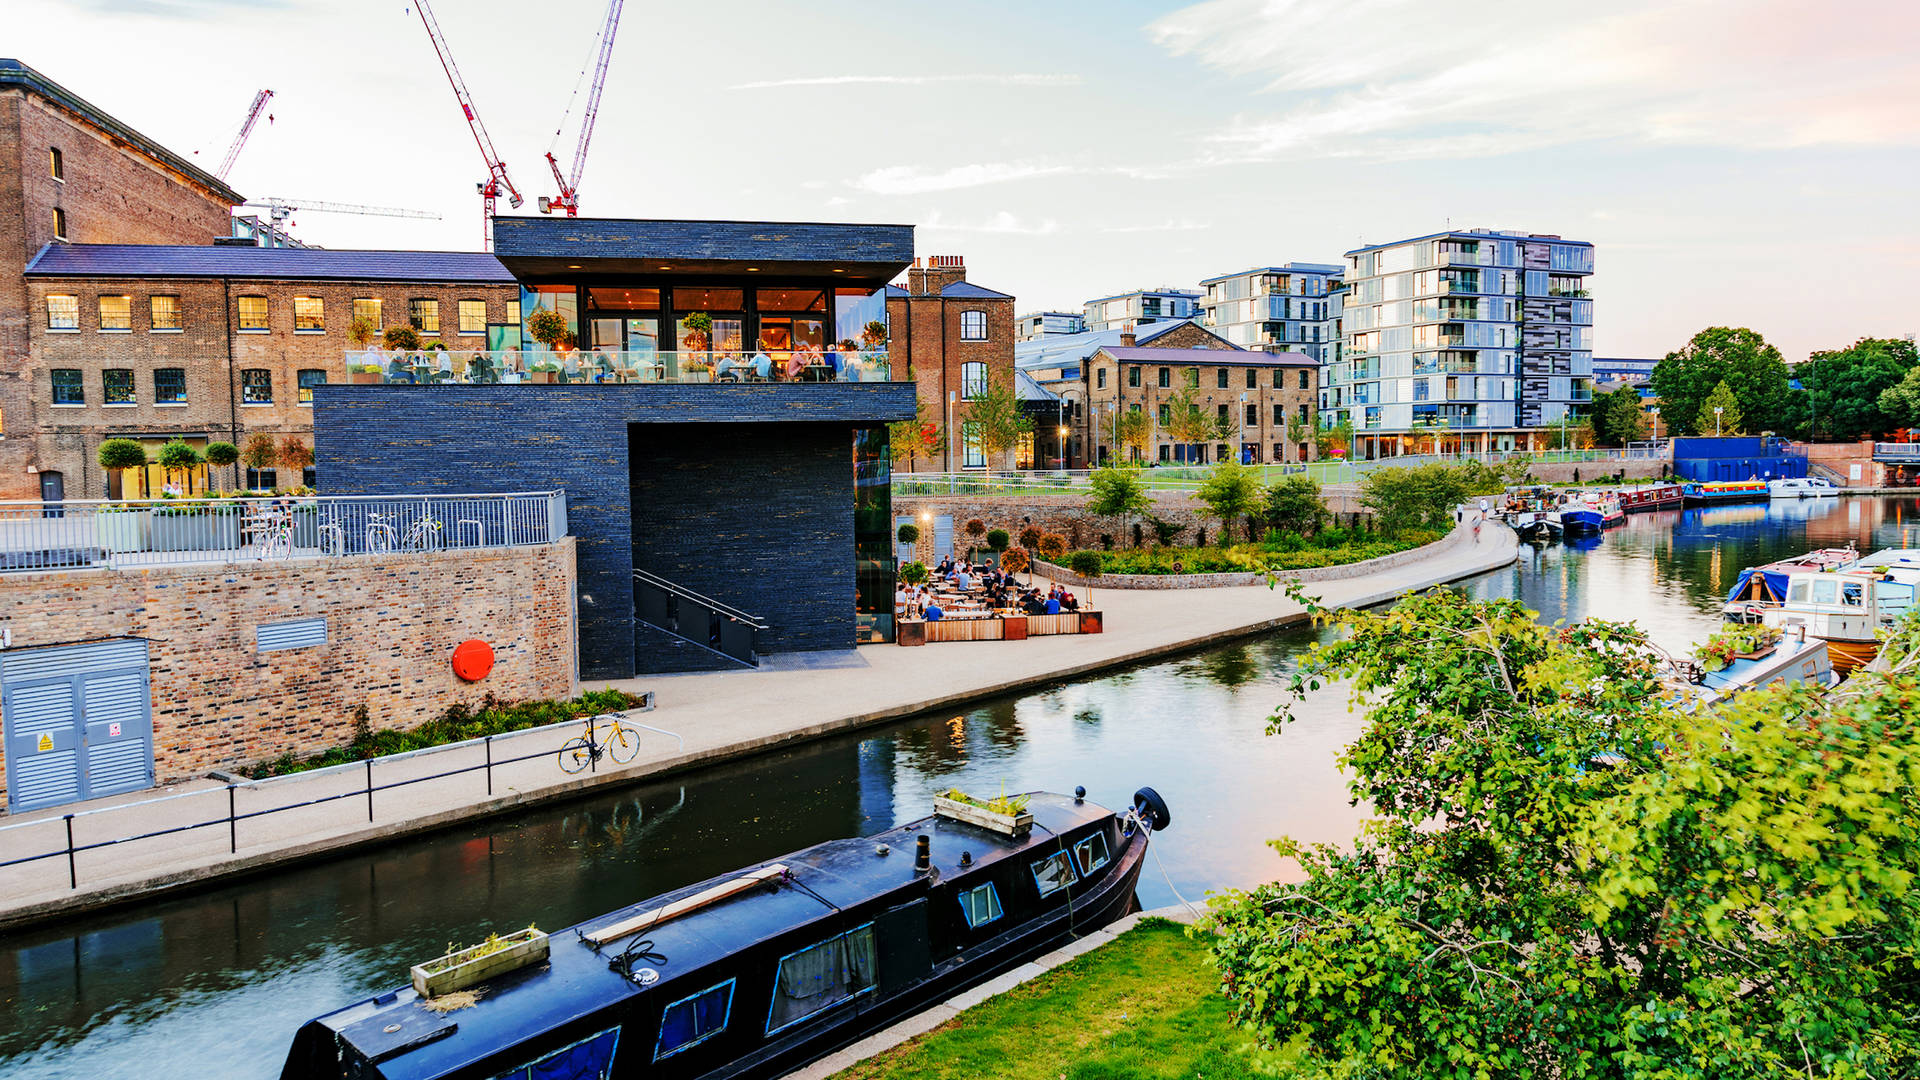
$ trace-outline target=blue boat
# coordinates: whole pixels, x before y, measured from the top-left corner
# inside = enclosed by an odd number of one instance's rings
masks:
[[[1569,497],[1559,507],[1559,516],[1563,531],[1567,534],[1586,533],[1600,533],[1606,526],[1605,516],[1599,507],[1578,497]]]

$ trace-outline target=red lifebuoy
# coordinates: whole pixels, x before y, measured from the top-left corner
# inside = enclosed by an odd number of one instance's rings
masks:
[[[457,677],[468,682],[475,682],[485,677],[490,671],[494,663],[494,652],[488,643],[478,639],[469,639],[456,646],[452,654],[452,668]]]

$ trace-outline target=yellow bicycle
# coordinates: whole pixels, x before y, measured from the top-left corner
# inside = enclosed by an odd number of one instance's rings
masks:
[[[617,716],[610,718],[596,716],[586,719],[584,736],[571,739],[558,751],[558,762],[564,773],[579,774],[606,755],[616,763],[625,764],[634,760],[640,750],[640,739],[638,731]],[[604,740],[597,736],[604,730]]]

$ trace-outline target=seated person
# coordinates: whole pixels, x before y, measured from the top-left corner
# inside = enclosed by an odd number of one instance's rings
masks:
[[[766,352],[767,345],[764,338],[757,343],[757,350],[752,359],[752,369],[754,377],[763,381],[771,378],[773,362]]]
[[[793,351],[783,366],[783,376],[788,379],[798,379],[806,367],[807,363],[804,353],[800,351]]]
[[[740,381],[751,370],[751,366],[748,362],[734,354],[729,353],[722,356],[716,364],[716,379],[722,381]]]
[[[1050,596],[1047,600],[1045,606],[1045,613],[1051,615],[1060,613],[1061,609],[1061,602],[1057,596]]]
[[[973,580],[964,568],[956,572],[952,577],[952,581],[956,588],[963,592],[970,590],[973,584]]]
[[[417,381],[414,371],[408,364],[403,356],[397,355],[388,362],[386,373],[386,381],[393,382],[413,383]]]
[[[944,612],[937,600],[931,600],[927,606],[925,614],[925,620],[929,622],[940,621],[944,618]]]
[[[437,361],[433,377],[433,382],[445,382],[453,380],[454,373],[451,356],[444,350],[436,350],[437,356]]]
[[[936,573],[941,577],[945,577],[951,574],[954,565],[952,556],[948,555],[943,558],[937,567]]]
[[[1022,610],[1028,615],[1038,615],[1046,613],[1046,605],[1036,591],[1028,593],[1022,606]]]
[[[1062,608],[1068,612],[1079,611],[1077,598],[1070,592],[1064,592],[1059,599]]]

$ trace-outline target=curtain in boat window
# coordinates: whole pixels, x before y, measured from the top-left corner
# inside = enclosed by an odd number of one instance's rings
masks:
[[[521,1067],[503,1075],[499,1080],[609,1080],[621,1028],[616,1026],[550,1054],[527,1066]]]
[[[734,980],[728,981],[694,996],[672,1003],[665,1008],[655,1059],[663,1058],[701,1042],[724,1029],[728,1023]]]
[[[877,962],[877,951],[872,929],[869,925],[788,956],[781,961],[776,983],[768,1031],[777,1030],[847,999],[873,985]]]

